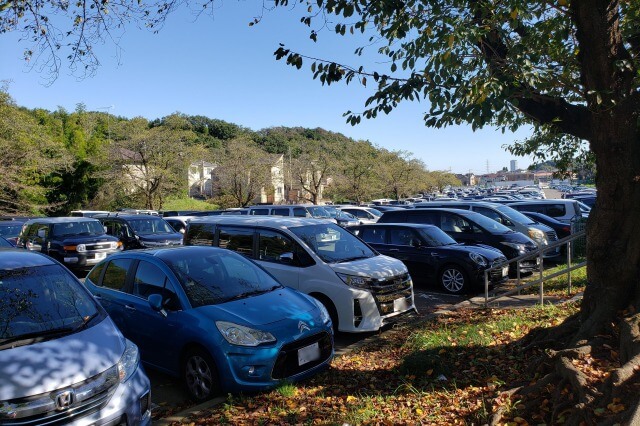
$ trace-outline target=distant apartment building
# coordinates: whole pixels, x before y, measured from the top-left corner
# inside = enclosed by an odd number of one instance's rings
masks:
[[[212,176],[214,171],[217,167],[217,164],[208,162],[203,160],[198,161],[190,164],[188,172],[188,178],[189,196],[193,198],[199,198],[204,199],[213,197],[213,183]]]
[[[511,160],[510,163],[510,172],[515,173],[518,169],[518,167],[517,160]]]

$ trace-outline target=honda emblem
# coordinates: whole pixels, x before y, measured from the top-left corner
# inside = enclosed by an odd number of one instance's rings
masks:
[[[67,390],[59,393],[55,395],[54,399],[57,411],[60,411],[68,409],[72,405],[74,397],[74,392],[71,390]]]

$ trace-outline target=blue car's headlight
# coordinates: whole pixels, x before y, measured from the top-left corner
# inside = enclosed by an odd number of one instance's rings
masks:
[[[138,347],[132,342],[125,338],[125,350],[122,356],[117,365],[119,378],[121,382],[127,381],[136,370],[138,366],[140,359]]]
[[[254,347],[264,343],[269,343],[276,342],[275,338],[271,333],[254,329],[233,323],[224,321],[216,321],[216,325],[221,334],[229,343],[234,345]]]
[[[330,316],[328,311],[321,301],[318,300],[312,297],[311,298],[313,301],[317,306],[319,310],[321,319],[323,324],[328,324],[331,320]]]

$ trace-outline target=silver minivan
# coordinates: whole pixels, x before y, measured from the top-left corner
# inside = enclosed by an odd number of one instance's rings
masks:
[[[0,425],[43,425],[54,424],[91,425],[150,425],[150,383],[141,365],[137,346],[125,339],[105,311],[76,277],[58,262],[41,253],[12,249],[0,251]]]

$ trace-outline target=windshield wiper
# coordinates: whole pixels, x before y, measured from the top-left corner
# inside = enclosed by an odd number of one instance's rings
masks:
[[[356,256],[343,259],[341,259],[336,263],[342,263],[347,262],[364,259],[367,259],[371,256],[360,255],[358,256]]]
[[[33,332],[28,333],[3,339],[0,339],[0,349],[2,349],[13,346],[14,343],[19,342],[25,342],[22,344],[29,344],[36,343],[52,339],[53,338],[70,334],[76,329],[72,327],[61,327],[63,328],[58,328]]]
[[[95,313],[89,316],[87,316],[83,317],[82,321],[79,325],[74,328],[73,327],[73,331],[77,331],[86,328],[91,321],[99,315],[99,311],[96,311]]]

